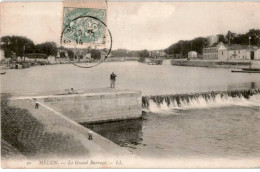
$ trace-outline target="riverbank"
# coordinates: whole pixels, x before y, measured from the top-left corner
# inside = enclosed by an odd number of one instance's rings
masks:
[[[50,62],[46,60],[47,61],[35,61],[29,60],[31,61],[24,61],[16,62],[12,64],[9,64],[5,61],[0,62],[0,68],[5,69],[24,69],[32,67],[41,66],[52,65],[69,64],[73,63],[78,64],[84,64],[99,63],[99,61],[91,61],[87,60],[73,61],[64,61]],[[111,62],[124,62],[133,61],[137,61],[140,59],[137,57],[111,57],[113,58],[108,58],[104,60],[104,63]]]
[[[248,68],[250,67],[250,63],[253,63],[251,64],[253,68],[260,68],[260,62],[258,61],[251,61],[253,62],[247,61],[228,61],[210,60],[196,60],[178,59],[175,59],[171,60],[171,62],[172,65],[180,66],[184,66],[201,67],[216,68],[220,68],[237,69]]]
[[[150,65],[162,65],[163,61],[163,59],[155,59],[151,58],[147,58],[141,63],[144,63]]]

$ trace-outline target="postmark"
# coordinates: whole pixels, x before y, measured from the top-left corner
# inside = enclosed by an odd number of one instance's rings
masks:
[[[100,64],[105,61],[105,60],[109,55],[111,51],[112,47],[112,36],[110,31],[107,27],[106,22],[106,9],[84,8],[64,7],[64,12],[60,42],[63,47],[70,48],[74,53],[75,58],[69,62],[77,67],[84,68],[91,68]],[[83,55],[89,55],[87,60],[79,60],[78,55],[85,56]]]

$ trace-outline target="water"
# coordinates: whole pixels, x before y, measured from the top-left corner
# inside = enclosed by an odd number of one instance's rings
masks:
[[[212,91],[212,92],[201,93],[185,94],[165,95],[161,96],[143,96],[142,101],[143,110],[145,111],[165,113],[170,112],[177,109],[196,109],[218,107],[220,108],[226,106],[260,106],[260,89],[254,89],[252,90],[242,90],[226,91],[216,92]]]
[[[234,159],[245,158],[253,158],[260,157],[260,110],[259,106],[253,107],[231,106],[229,107],[204,109],[177,110],[170,113],[156,113],[148,112],[144,114],[142,120],[135,120],[116,122],[103,124],[87,125],[86,126],[91,128],[105,137],[111,140],[132,152],[142,157],[169,158],[230,158]]]
[[[246,94],[239,92],[233,93],[227,92],[222,95],[218,93],[211,94],[211,91],[257,88],[260,88],[260,79],[259,74],[231,73],[229,69],[200,68],[192,67],[172,66],[165,62],[161,65],[148,65],[135,62],[115,62],[111,63],[105,63],[97,67],[88,70],[75,67],[68,64],[64,65],[40,66],[22,70],[8,70],[6,74],[1,76],[1,92],[10,92],[15,93],[62,90],[70,88],[79,89],[104,88],[109,86],[109,76],[112,71],[118,75],[116,83],[116,88],[141,90],[143,95],[143,115],[142,119],[115,122],[91,125],[83,124],[87,127],[91,128],[98,133],[111,140],[117,144],[142,157],[173,157],[177,158],[190,157],[223,157],[233,158],[253,157],[260,157],[260,93]],[[197,93],[199,92],[210,92],[202,94],[186,94],[189,93]],[[176,93],[181,94],[177,99]]]
[[[117,75],[116,88],[141,90],[144,95],[157,95],[179,93],[184,93],[208,91],[225,90],[243,88],[260,87],[260,79],[259,74],[233,73],[228,69],[203,68],[197,67],[187,67],[167,65],[148,65],[136,62],[114,62],[112,63],[105,63],[90,69],[84,69],[76,67],[70,64],[56,65],[40,66],[19,70],[7,70],[6,74],[1,76],[1,92],[18,92],[20,93],[29,92],[48,91],[68,89],[72,87],[75,89],[88,89],[109,87],[109,75],[114,71]]]
[[[143,119],[130,120],[101,124],[83,124],[130,151],[142,157],[169,158],[230,158],[234,159],[245,158],[260,158],[260,89],[252,91],[240,91],[216,92],[193,94],[172,95],[164,96],[145,96],[142,101],[143,111]]]

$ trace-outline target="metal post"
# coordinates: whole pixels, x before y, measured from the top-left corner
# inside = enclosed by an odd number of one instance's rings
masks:
[[[249,46],[250,58],[250,70],[251,68],[251,55],[250,42],[251,37],[249,35]]]
[[[22,61],[25,61],[25,49],[26,43],[23,47],[23,58],[24,60]]]

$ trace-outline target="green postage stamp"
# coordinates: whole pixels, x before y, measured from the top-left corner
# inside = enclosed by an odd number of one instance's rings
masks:
[[[61,44],[64,45],[80,45],[101,44],[105,44],[106,34],[106,9],[83,8],[68,7],[64,7],[63,14],[62,32],[61,37]]]

